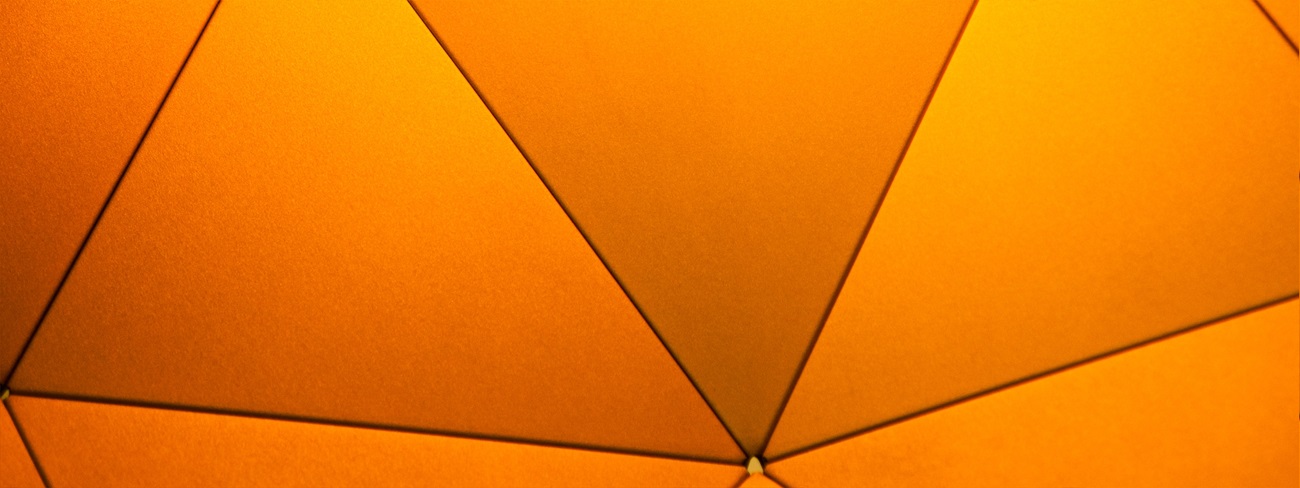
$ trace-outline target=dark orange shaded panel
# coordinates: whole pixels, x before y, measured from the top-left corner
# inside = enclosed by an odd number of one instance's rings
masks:
[[[741,459],[739,451],[707,406],[406,2],[232,2],[222,6],[16,376],[15,390],[216,408],[722,459]]]
[[[44,485],[12,420],[7,409],[0,407],[0,486],[7,488],[43,488]]]
[[[1004,2],[981,5],[976,11],[794,393],[767,453],[772,457],[1098,354],[1296,293],[1298,272],[1296,168],[1300,157],[1300,115],[1295,94],[1300,65],[1274,32],[1258,28],[1260,12],[1249,2],[1218,0],[1175,12],[1161,2]]]
[[[174,486],[320,487],[325,486],[426,486],[502,487],[509,486],[713,486],[721,488],[733,485],[745,473],[739,466],[378,430],[17,396],[12,403],[53,486],[103,487]]]
[[[7,0],[0,4],[0,143],[0,315],[0,375],[7,375],[114,183],[129,158],[212,9],[216,0],[137,0],[104,2]]]
[[[744,445],[752,451],[760,447],[821,318],[972,2],[705,2],[674,0],[646,2],[470,1],[415,0],[417,6],[636,301]]]
[[[1295,41],[1300,32],[1300,1],[1294,0],[1258,0],[1260,4],[1267,12],[1269,17],[1271,17],[1292,41]]]
[[[1300,410],[1298,362],[1300,358],[1300,307],[1293,301],[1120,354],[773,463],[768,469],[775,477],[793,486],[865,486],[880,487],[953,486],[1025,487],[1061,486],[1204,487],[1242,486],[1275,487],[1297,486],[1297,414]]]

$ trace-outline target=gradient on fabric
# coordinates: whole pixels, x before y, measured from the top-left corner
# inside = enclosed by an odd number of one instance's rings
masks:
[[[409,6],[403,1],[224,2],[16,376],[14,390],[325,419],[337,421],[739,461],[739,449]]]
[[[423,15],[647,317],[748,451],[761,449],[783,399],[927,97],[972,2],[968,0],[921,2],[701,2],[695,1],[607,2],[414,0]]]
[[[43,488],[44,485],[9,414],[8,410],[0,407],[0,433],[0,487],[11,488]]]
[[[1300,308],[1294,300],[985,396],[850,439],[772,463],[767,468],[774,478],[792,487],[1036,487],[1059,486],[1210,487],[1297,487],[1298,456],[1296,415],[1300,412],[1300,371]]]
[[[110,2],[6,0],[0,3],[0,101],[0,237],[0,365],[0,376],[8,374],[104,201],[165,94],[214,5],[215,0],[127,0]]]
[[[1253,4],[1234,0],[1215,0],[1191,9],[1171,9],[1163,2],[989,2],[976,10],[794,392],[766,454],[770,458],[1064,365],[1295,293],[1297,289],[1297,166],[1300,150],[1296,89],[1300,65]]]
[[[725,488],[735,484],[745,472],[739,466],[571,449],[254,418],[16,396],[11,401],[53,486],[89,487],[234,486],[249,487],[408,486],[507,487],[618,486],[635,487],[692,486]]]

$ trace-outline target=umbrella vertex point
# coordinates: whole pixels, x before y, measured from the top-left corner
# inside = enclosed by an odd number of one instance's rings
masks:
[[[750,457],[747,462],[746,469],[749,475],[762,474],[764,473],[764,469],[762,460],[757,457]]]

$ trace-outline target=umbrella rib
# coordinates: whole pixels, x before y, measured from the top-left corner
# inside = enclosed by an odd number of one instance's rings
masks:
[[[1253,2],[1273,27],[1282,37],[1292,51],[1298,55],[1300,55],[1300,49],[1298,49],[1297,45],[1272,15],[1259,0],[1252,0]]]
[[[750,475],[747,473],[742,473],[736,483],[729,486],[732,488],[740,488],[746,482]]]
[[[9,399],[7,398],[1,402],[16,430],[21,441],[43,485],[47,488],[51,486],[46,474],[22,426],[15,413],[9,404]]]
[[[975,10],[978,0],[973,0],[930,89],[888,177],[878,197],[851,255],[806,349],[774,415],[764,437],[759,453],[765,451],[788,404],[836,303],[887,195],[935,94]]]
[[[363,429],[387,432],[434,436],[490,442],[499,442],[530,446],[569,449],[600,453],[630,455],[654,458],[698,462],[730,466],[737,466],[733,460],[709,458],[671,453],[541,440],[424,428],[359,421],[340,420],[288,414],[260,412],[225,408],[176,404],[128,399],[112,398],[34,390],[12,389],[11,394],[25,397],[150,409],[247,418],[251,419],[292,422],[334,427]]]
[[[221,0],[217,0],[162,97],[127,161],[114,183],[70,262],[19,353],[0,384],[7,385],[11,383],[22,361],[32,345],[37,334],[47,318],[52,308],[107,210],[158,118],[169,98],[221,4]]]
[[[774,483],[783,488],[791,488],[793,485],[777,477],[770,473],[764,473],[764,475],[770,479]]]
[[[1285,296],[1273,299],[1146,339],[1087,357],[982,390],[945,402],[903,415],[799,448],[772,458],[770,462],[775,462],[844,441],[942,410],[1061,373],[1192,332],[1296,299],[1300,293],[1292,292]]]
[[[424,24],[429,32],[469,85],[543,185],[590,248],[666,351],[727,433],[738,449],[748,455],[753,455],[758,453],[747,453],[736,435],[728,424],[724,421],[717,408],[704,392],[636,300],[579,223],[522,146],[462,66],[460,62],[446,45],[426,17],[413,0],[407,0],[412,9]]]

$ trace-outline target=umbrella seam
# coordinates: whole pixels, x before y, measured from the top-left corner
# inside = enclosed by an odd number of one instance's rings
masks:
[[[204,23],[158,104],[145,128],[90,226],[28,337],[7,373],[2,384],[11,384],[23,360],[30,349],[38,332],[48,317],[56,301],[106,212],[114,197],[120,188],[128,172],[155,124],[174,89],[212,21],[222,1],[216,0]]]
[[[765,476],[769,478],[772,481],[779,486],[783,488],[792,488],[792,485],[786,481],[779,478],[771,473],[765,473]]]
[[[742,487],[749,477],[750,475],[747,473],[743,473],[740,477],[737,482],[732,484],[730,488],[738,488]]]
[[[2,403],[24,447],[42,483],[46,488],[50,488],[51,484],[30,442],[13,409],[9,403],[9,398],[6,398]]]
[[[1300,55],[1300,49],[1288,34],[1281,26],[1273,16],[1259,0],[1252,0],[1253,2],[1273,27],[1281,36],[1288,46],[1295,54]]]
[[[582,227],[553,189],[551,185],[506,125],[452,52],[443,41],[429,21],[413,0],[407,0],[410,6],[467,83],[475,93],[502,130],[569,220],[643,320],[704,402],[740,452],[748,455],[739,462],[744,463],[752,453],[746,452],[743,445],[711,401],[647,315]]]
[[[820,320],[792,378],[779,406],[768,428],[758,451],[759,456],[765,452],[791,398],[824,328],[834,308],[883,204],[888,192],[915,137],[967,27],[979,1],[973,0],[940,68],[899,154],[870,214],[853,251]]]
[[[906,414],[902,415],[795,449],[786,452],[772,458],[773,463],[842,442],[955,406],[1046,378],[1116,356],[1149,346],[1259,311],[1294,300],[1300,296],[1298,292],[1292,292],[1282,297],[1273,299],[1143,340],[1093,355],[1004,383]]]
[[[16,396],[54,400],[191,413],[228,416],[271,421],[280,421],[345,428],[350,428],[409,434],[435,436],[489,442],[498,442],[529,446],[576,450],[599,453],[628,455],[730,466],[736,466],[735,462],[730,460],[633,449],[501,436],[375,423],[332,419],[277,413],[249,411],[192,405],[174,404],[119,398],[111,398],[35,390],[11,389],[11,399]]]

